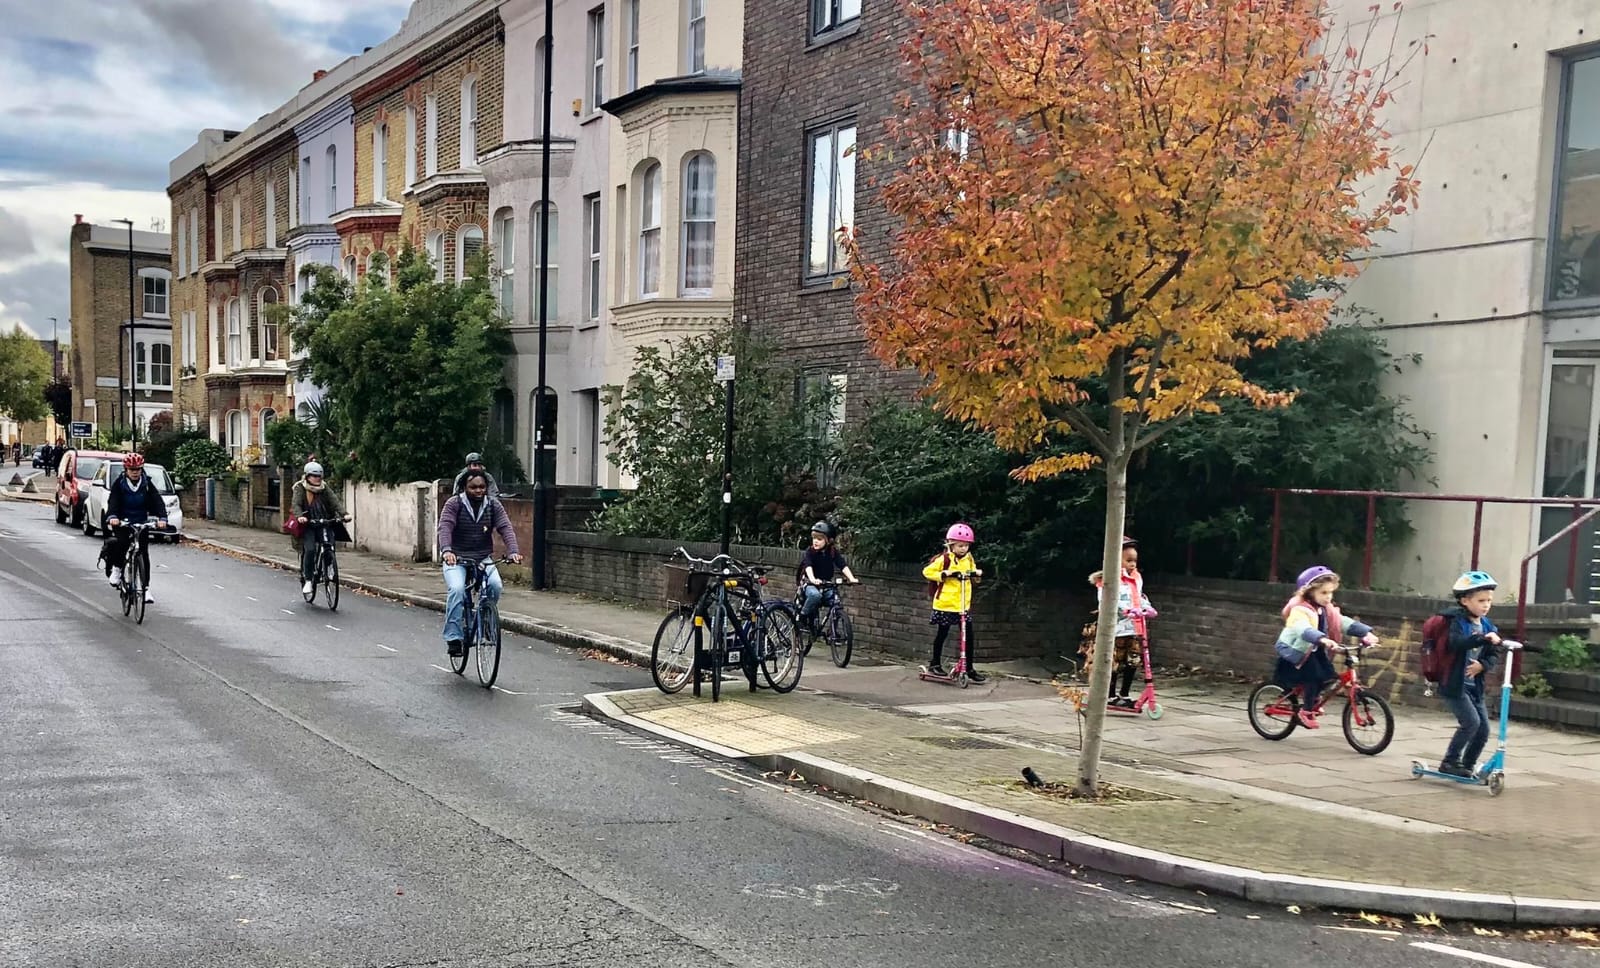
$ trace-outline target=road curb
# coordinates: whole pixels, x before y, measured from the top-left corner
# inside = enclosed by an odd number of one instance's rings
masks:
[[[747,762],[762,769],[797,773],[808,782],[903,813],[970,831],[991,840],[1075,865],[1176,887],[1235,897],[1256,903],[1404,914],[1430,913],[1446,919],[1531,925],[1588,926],[1600,924],[1600,903],[1409,888],[1399,886],[1287,875],[1215,863],[1125,844],[992,807],[804,753],[748,754],[655,724],[623,712],[605,693],[583,696],[582,707],[593,714],[713,755]]]
[[[500,614],[502,627],[511,631],[570,648],[593,650],[647,668],[650,662],[650,651],[648,647],[630,640],[582,630],[518,613],[502,610]],[[439,612],[445,612],[445,600],[383,586],[364,580],[341,576],[341,583],[348,587],[388,599]],[[286,571],[298,571],[299,563],[289,559],[275,557],[212,539],[185,536],[186,542],[199,547],[208,548]]]

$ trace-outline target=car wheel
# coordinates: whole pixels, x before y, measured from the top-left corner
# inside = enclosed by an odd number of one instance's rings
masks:
[[[97,530],[91,522],[91,515],[86,509],[82,515],[82,531],[86,536],[93,537]]]

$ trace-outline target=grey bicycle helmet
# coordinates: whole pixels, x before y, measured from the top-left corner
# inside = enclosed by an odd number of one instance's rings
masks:
[[[483,464],[483,459],[481,453],[477,452],[472,452],[467,455],[466,462],[468,465],[475,464]]]
[[[304,476],[324,476],[324,470],[321,464],[315,461],[311,461],[304,465],[303,472]]]

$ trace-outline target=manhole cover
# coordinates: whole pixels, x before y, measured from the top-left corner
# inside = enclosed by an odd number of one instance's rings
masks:
[[[947,749],[978,750],[997,750],[1009,748],[1006,745],[972,737],[952,736],[929,736],[925,737],[910,737],[912,740]]]

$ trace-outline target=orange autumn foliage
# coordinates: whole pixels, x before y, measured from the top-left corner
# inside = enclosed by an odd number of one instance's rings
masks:
[[[1399,165],[1378,118],[1396,74],[1392,51],[1376,65],[1332,30],[1317,0],[1075,0],[1070,5],[1032,0],[903,0],[914,27],[903,53],[913,89],[889,127],[889,143],[867,150],[897,169],[881,186],[881,199],[896,225],[885,264],[870,264],[850,238],[858,312],[877,355],[923,373],[941,410],[991,430],[1001,445],[1023,452],[1076,431],[1088,452],[1038,459],[1018,473],[1031,479],[1126,458],[1177,417],[1214,410],[1226,396],[1269,407],[1289,401],[1243,379],[1236,365],[1254,350],[1316,333],[1329,313],[1329,297],[1290,300],[1286,288],[1296,280],[1341,279],[1357,274],[1356,255],[1414,202],[1419,188],[1411,167]],[[1086,383],[1109,390],[1112,416],[1093,419]]]

